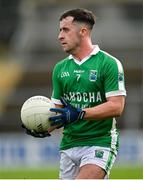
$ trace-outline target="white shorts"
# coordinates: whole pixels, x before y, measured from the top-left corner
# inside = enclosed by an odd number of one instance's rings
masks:
[[[109,148],[101,147],[97,146],[93,146],[89,147],[90,146],[86,146],[82,147],[76,147],[65,150],[61,150],[60,152],[61,156],[60,163],[60,175],[59,173],[60,179],[75,179],[78,174],[80,166],[81,167],[84,165],[89,164],[93,164],[97,165],[103,169],[104,169],[107,174],[105,178],[105,179],[109,177],[108,176],[110,172],[110,170],[113,165],[116,158],[117,152],[112,152],[114,151]]]

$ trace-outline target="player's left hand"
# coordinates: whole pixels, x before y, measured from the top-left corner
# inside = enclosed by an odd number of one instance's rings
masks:
[[[50,122],[51,122],[51,126],[59,125],[60,127],[65,126],[65,125],[76,121],[79,120],[83,119],[85,113],[86,112],[79,108],[76,108],[71,105],[70,105],[62,96],[61,101],[64,107],[62,108],[51,108],[50,111],[55,112],[61,115],[57,115],[49,118]]]
[[[44,138],[48,136],[51,136],[48,131],[44,132],[38,132],[34,130],[30,130],[26,128],[24,124],[22,124],[22,128],[25,130],[26,134],[30,135],[37,138]]]

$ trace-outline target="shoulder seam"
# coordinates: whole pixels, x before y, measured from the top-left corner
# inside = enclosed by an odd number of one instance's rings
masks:
[[[123,67],[121,61],[115,57],[106,52],[102,50],[100,51],[102,52],[113,59],[116,63],[119,71],[120,72],[122,73],[123,69]]]
[[[114,59],[114,60],[118,60],[119,62],[119,59],[118,59],[105,51],[101,50],[99,50],[108,56]]]

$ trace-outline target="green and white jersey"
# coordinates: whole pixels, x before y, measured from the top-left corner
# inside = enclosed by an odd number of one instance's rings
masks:
[[[85,58],[80,62],[74,59],[72,55],[71,55],[58,63],[56,65],[53,72],[53,90],[52,99],[55,104],[61,104],[60,99],[63,96],[69,103],[75,107],[85,108],[92,107],[99,105],[107,101],[107,98],[113,96],[126,95],[126,92],[124,82],[124,75],[123,68],[119,60],[105,52],[99,49],[100,48],[96,45],[94,49],[89,56]],[[116,129],[116,123],[115,118],[109,118],[102,120],[95,120],[90,121],[85,119],[66,125],[63,132],[63,136],[60,148],[63,149],[67,149],[72,147],[83,146],[97,146],[110,147],[114,149],[118,148],[118,133]]]

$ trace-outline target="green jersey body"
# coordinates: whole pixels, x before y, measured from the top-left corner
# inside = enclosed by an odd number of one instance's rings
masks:
[[[119,60],[118,60],[105,52],[100,50],[98,46],[95,46],[95,48],[91,54],[80,62],[74,59],[71,55],[58,63],[56,65],[53,72],[53,90],[52,99],[55,104],[61,104],[60,99],[63,96],[69,103],[75,107],[86,108],[94,107],[103,103],[107,101],[107,98],[111,96],[126,95],[124,83],[124,74],[122,66]],[[118,133],[116,127],[116,122],[115,118],[107,118],[109,119],[97,120],[85,120],[87,119],[80,120],[65,126],[63,132],[63,136],[60,148],[63,149],[67,149],[72,147],[83,146],[94,146],[110,147],[114,149],[118,149]]]

